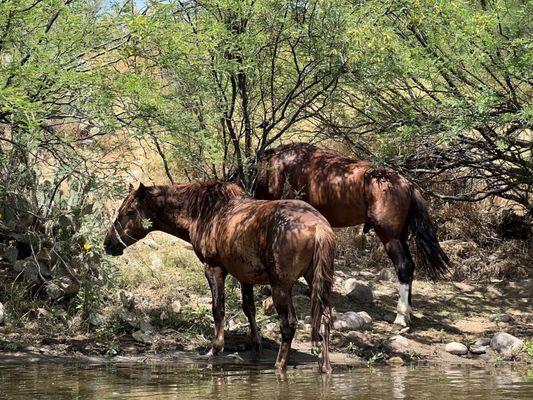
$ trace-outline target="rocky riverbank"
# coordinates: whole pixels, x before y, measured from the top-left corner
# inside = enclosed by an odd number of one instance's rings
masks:
[[[509,362],[529,367],[533,356],[533,318],[530,308],[533,286],[531,281],[492,281],[488,283],[440,282],[415,281],[413,288],[413,317],[411,329],[399,331],[393,326],[397,296],[397,284],[392,268],[373,269],[357,268],[348,260],[340,258],[336,266],[333,301],[335,318],[331,338],[333,360],[338,365],[358,365],[426,363],[466,363],[484,365],[497,365]],[[82,321],[68,318],[62,309],[36,304],[34,314],[29,315],[22,326],[6,318],[5,324],[0,326],[0,359],[95,359],[100,361],[172,360],[185,354],[194,359],[208,350],[212,331],[209,291],[200,265],[187,245],[159,234],[134,246],[116,263],[121,279],[106,305]],[[246,359],[248,346],[248,324],[240,308],[240,293],[237,283],[229,279],[227,283],[227,315],[225,357]],[[279,339],[279,327],[268,287],[257,287],[255,292],[258,309],[257,318],[264,338],[265,362],[275,353]],[[294,288],[293,296],[298,320],[298,329],[293,346],[295,358],[316,359],[311,355],[309,318],[310,312],[309,289],[300,281]]]

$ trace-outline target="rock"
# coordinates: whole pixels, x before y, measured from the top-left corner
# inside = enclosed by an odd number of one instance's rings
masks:
[[[349,278],[345,283],[344,286],[347,297],[354,301],[365,303],[373,303],[373,294],[372,290],[368,285],[358,281],[353,278]]]
[[[88,318],[87,321],[89,324],[96,327],[103,326],[105,321],[102,315],[97,313],[91,313]]]
[[[139,319],[139,327],[141,331],[148,333],[153,332],[156,330],[155,329],[150,323],[148,317],[145,317],[145,316]]]
[[[72,278],[67,276],[63,276],[58,279],[57,283],[63,292],[64,295],[72,295],[78,293],[80,288],[79,283],[77,282]]]
[[[273,322],[270,322],[266,324],[265,329],[270,332],[274,332],[278,325],[277,324]]]
[[[451,342],[446,344],[445,349],[446,352],[456,355],[464,355],[468,353],[468,349],[464,344],[457,342]]]
[[[395,272],[392,269],[388,268],[383,268],[379,273],[377,277],[378,282],[379,281],[385,281],[396,282],[397,280],[397,276]]]
[[[404,365],[404,361],[401,357],[397,356],[394,356],[387,360],[387,364],[391,365],[395,365],[399,366]]]
[[[363,327],[372,323],[372,318],[365,312],[359,312],[347,311],[349,312],[338,314],[336,316],[333,324],[333,328],[337,330],[350,330],[359,329]]]
[[[155,269],[158,269],[163,267],[164,266],[164,262],[163,261],[157,254],[153,254],[151,258],[152,258],[151,267]]]
[[[410,343],[408,339],[400,335],[394,335],[396,336],[392,336],[389,340],[389,346],[395,351],[399,352],[403,352],[409,349],[410,345]]]
[[[398,333],[401,334],[408,333],[410,331],[410,327],[408,326],[406,327],[405,327],[399,330]]]
[[[272,292],[271,287],[269,285],[265,285],[261,287],[260,291],[259,291],[261,295],[266,296],[271,296]]]
[[[125,310],[121,310],[118,314],[118,318],[124,323],[135,329],[140,329],[140,324],[137,318],[134,314],[130,312]]]
[[[511,354],[519,352],[523,347],[524,344],[523,341],[505,332],[499,332],[494,335],[491,340],[490,345],[491,348],[501,353]]]
[[[348,342],[354,342],[359,345],[364,344],[368,344],[368,337],[364,333],[357,331],[349,331],[347,334],[347,338]]]
[[[272,297],[269,297],[263,301],[262,306],[265,315],[274,315],[276,312],[273,301]]]
[[[357,273],[358,277],[363,278],[361,279],[371,280],[375,278],[375,274],[374,273],[369,271],[365,271],[359,270]]]
[[[387,313],[383,316],[383,320],[391,324],[393,324],[395,320],[396,316],[395,314],[391,313]]]
[[[231,331],[236,331],[238,329],[238,325],[233,318],[230,318],[228,321],[228,330]]]
[[[51,313],[45,309],[43,308],[37,308],[37,319],[43,318],[47,319],[47,318],[51,317]]]
[[[5,315],[4,311],[4,307],[2,303],[0,303],[0,326],[4,324],[4,315]]]
[[[16,260],[13,264],[13,270],[18,273],[23,272],[26,267],[27,261],[25,260]]]
[[[160,315],[159,318],[162,321],[164,321],[168,319],[169,317],[168,313],[164,310],[163,310]]]
[[[491,339],[489,338],[480,338],[475,341],[474,346],[478,347],[483,346],[489,346],[491,341]]]
[[[37,266],[34,262],[30,261],[25,261],[23,265],[23,274],[25,278],[26,279],[31,282],[37,283],[41,283],[42,281],[40,277],[41,275],[39,269],[40,266]]]
[[[512,319],[512,317],[510,315],[506,314],[502,314],[500,317],[500,321],[506,323],[510,322]]]
[[[45,290],[47,295],[50,299],[55,300],[59,298],[63,295],[63,292],[59,286],[53,282],[48,282],[45,287]]]
[[[67,276],[63,276],[56,280],[47,282],[45,286],[45,290],[48,297],[53,300],[56,300],[66,295],[72,295],[78,293],[79,289],[79,284],[71,278]]]
[[[146,238],[144,241],[144,244],[151,248],[155,250],[159,249],[160,247],[154,240],[150,238]]]
[[[4,250],[3,259],[4,259],[11,264],[15,264],[17,262],[18,252],[17,248],[14,246],[9,246]]]
[[[342,259],[335,258],[334,263],[334,268],[336,271],[343,267],[345,267],[347,264],[346,260]]]
[[[361,311],[356,314],[363,318],[363,320],[366,325],[370,325],[372,323],[372,319],[370,315],[366,312],[365,311]]]
[[[344,271],[340,270],[335,270],[334,272],[334,276],[336,276],[340,277],[344,279],[348,276],[347,275]],[[342,261],[337,259],[334,261]]]
[[[132,336],[136,341],[147,344],[151,344],[153,341],[153,339],[151,335],[140,330],[133,332]]]
[[[173,313],[178,314],[181,312],[182,308],[182,306],[179,300],[174,300],[171,305],[171,309]]]
[[[469,351],[473,354],[482,354],[486,353],[488,346],[479,346],[473,345],[469,347]]]
[[[353,278],[348,278],[350,279],[345,280],[343,285],[345,294],[348,294],[357,284],[361,284],[360,283],[357,279]]]

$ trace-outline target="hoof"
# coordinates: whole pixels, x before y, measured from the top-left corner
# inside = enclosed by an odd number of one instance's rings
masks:
[[[402,334],[410,332],[410,326],[404,327],[397,325],[393,325],[393,331],[398,334]]]
[[[218,349],[211,348],[206,354],[207,357],[213,357],[219,355],[219,353],[223,352],[224,348]]]
[[[397,314],[397,315],[393,323],[394,326],[397,327],[404,328],[408,327],[410,322],[410,318],[407,316],[401,314]]]
[[[320,368],[320,372],[325,374],[329,374],[328,375],[332,373],[332,369],[330,365],[326,365],[328,366],[321,366]]]

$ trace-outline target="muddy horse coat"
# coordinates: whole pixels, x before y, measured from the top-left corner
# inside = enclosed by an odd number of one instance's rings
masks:
[[[331,321],[330,300],[333,276],[334,234],[327,220],[307,203],[297,200],[261,201],[248,197],[241,188],[234,184],[215,181],[180,185],[146,187],[141,185],[138,190],[132,190],[121,206],[116,220],[109,230],[104,243],[107,252],[114,255],[120,255],[126,247],[143,238],[149,231],[160,230],[190,242],[201,261],[205,263],[205,271],[212,293],[212,303],[215,331],[211,354],[216,355],[224,347],[224,280],[228,272],[241,282],[244,311],[249,321],[253,348],[260,353],[260,335],[255,319],[255,307],[253,297],[253,284],[271,284],[274,305],[280,318],[282,340],[275,367],[281,369],[286,367],[292,340],[294,336],[297,322],[291,296],[292,286],[303,275],[311,289],[311,311],[312,339],[314,343],[322,342],[323,371],[330,372],[328,341]],[[151,225],[142,222],[147,220],[151,221]]]
[[[296,143],[268,150],[259,161],[255,197],[261,199],[299,198],[309,203],[324,215],[333,227],[343,227],[365,224],[365,231],[373,228],[384,245],[387,253],[393,262],[400,282],[398,303],[395,324],[404,327],[409,324],[412,311],[411,294],[413,274],[415,266],[407,242],[410,233],[413,237],[417,251],[417,262],[433,279],[446,271],[449,260],[437,241],[434,227],[429,217],[425,201],[415,186],[402,176],[388,168],[375,168],[367,161],[356,161],[306,143]]]

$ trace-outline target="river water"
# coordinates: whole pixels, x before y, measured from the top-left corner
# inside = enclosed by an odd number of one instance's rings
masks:
[[[504,368],[481,369],[470,367],[447,367],[442,369],[427,366],[401,367],[359,368],[335,372],[330,376],[321,375],[315,371],[292,369],[282,376],[269,369],[220,367],[190,366],[186,368],[157,365],[132,365],[94,366],[70,364],[29,364],[25,365],[0,365],[0,399],[143,399],[147,398],[187,400],[192,399],[266,399],[270,400],[321,399],[430,399],[434,400],[471,399],[533,399],[533,374]]]

